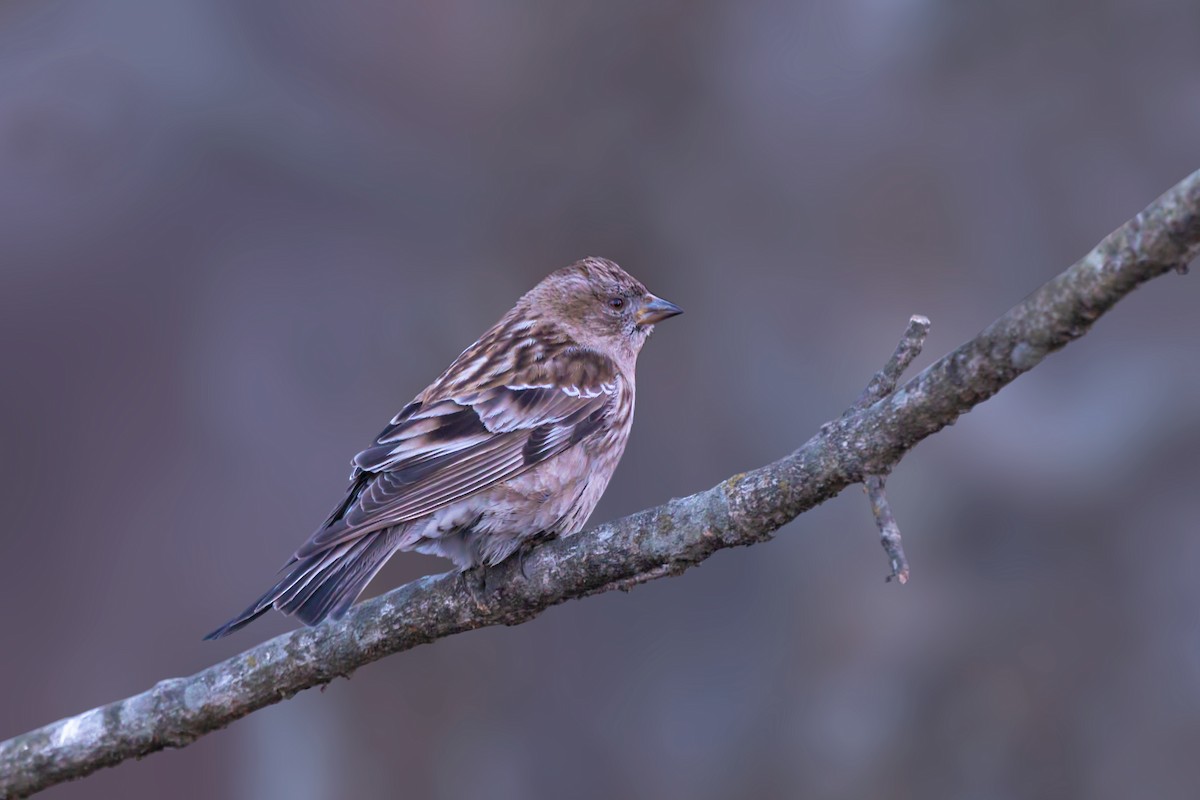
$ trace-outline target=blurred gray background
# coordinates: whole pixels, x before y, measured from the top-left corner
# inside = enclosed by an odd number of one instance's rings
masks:
[[[701,488],[789,452],[855,398],[914,312],[935,322],[921,366],[965,340],[1200,164],[1200,5],[1182,0],[968,3],[939,0],[753,3],[326,3],[214,0],[19,1],[0,6],[0,361],[2,365],[0,738],[191,673],[289,627],[277,614],[218,644],[199,637],[249,602],[341,496],[350,459],[404,403],[544,274],[587,253],[612,257],[688,313],[660,327],[641,359],[638,415],[630,447],[595,520],[609,519]],[[909,455],[889,484],[914,570],[909,586],[890,585],[866,501],[856,489],[793,522],[769,544],[719,555],[685,576],[556,608],[528,625],[467,633],[366,667],[349,679],[264,710],[194,744],[48,791],[46,798],[1195,797],[1200,775],[1200,543],[1194,519],[1200,420],[1195,278],[1166,277],[1135,293],[1087,336]],[[388,566],[370,594],[446,564],[409,555]]]

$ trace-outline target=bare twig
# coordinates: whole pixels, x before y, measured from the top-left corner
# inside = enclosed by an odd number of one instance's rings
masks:
[[[876,373],[848,413],[854,413],[863,409],[894,391],[900,377],[922,350],[931,326],[930,319],[921,315],[914,315],[910,319],[907,327],[892,355],[881,370]]]
[[[921,315],[913,315],[894,352],[881,370],[875,374],[854,405],[845,413],[849,415],[859,412],[892,393],[903,373],[921,352],[931,326],[930,319]],[[901,586],[907,582],[909,575],[909,566],[901,541],[901,535],[885,493],[885,472],[866,474],[863,481],[881,537],[881,543],[887,554],[891,571],[886,580],[896,579]]]
[[[881,543],[888,556],[891,572],[886,578],[889,582],[894,578],[902,585],[908,581],[909,573],[909,565],[903,549],[900,532],[887,499],[885,489],[885,478],[881,475],[867,475],[864,480],[864,486],[880,533]]]
[[[496,624],[516,625],[563,601],[680,573],[721,549],[766,541],[784,523],[870,475],[883,475],[918,442],[947,425],[1040,362],[1044,356],[1084,334],[1098,317],[1140,284],[1189,263],[1200,249],[1200,172],[1185,179],[1104,240],[1082,260],[1034,292],[982,332],[889,394],[826,426],[791,455],[755,470],[733,476],[712,488],[536,548],[525,561],[529,579],[519,579],[517,563],[502,564],[488,580],[480,609],[453,575],[434,576],[415,581],[358,606],[340,622],[284,634],[189,677],[163,681],[141,694],[59,721],[0,744],[0,797],[18,797],[166,747],[181,747],[260,708],[343,675],[381,657],[463,631]]]

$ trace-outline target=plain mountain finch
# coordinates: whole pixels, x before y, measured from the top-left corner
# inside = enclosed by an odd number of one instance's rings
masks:
[[[588,257],[549,275],[453,362],[448,369],[395,416],[371,446],[354,456],[349,492],[325,522],[283,567],[283,577],[250,607],[205,638],[215,639],[239,629],[273,607],[313,626],[327,617],[341,618],[394,551],[411,550],[450,558],[460,570],[498,564],[537,539],[570,535],[582,529],[604,491],[624,450],[633,418],[636,359],[655,323],[682,312],[678,307],[647,292],[646,287],[609,260]]]

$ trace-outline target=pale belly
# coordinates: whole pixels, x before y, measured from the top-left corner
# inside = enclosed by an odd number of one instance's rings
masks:
[[[462,570],[482,564],[494,565],[504,561],[529,539],[571,535],[582,529],[605,491],[624,448],[611,448],[602,457],[595,457],[583,447],[574,447],[516,477],[456,503],[433,514],[424,525],[413,527],[399,548],[450,558]]]

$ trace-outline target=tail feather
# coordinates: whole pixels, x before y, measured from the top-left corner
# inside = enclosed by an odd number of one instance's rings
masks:
[[[395,550],[394,543],[390,538],[382,533],[365,536],[362,549],[356,546],[329,576],[321,580],[320,584],[299,604],[293,608],[281,609],[288,613],[292,613],[307,624],[315,625],[327,617],[340,620]]]
[[[244,611],[220,627],[204,636],[204,640],[216,640],[239,630],[272,608],[268,599],[269,593]],[[262,604],[267,599],[266,605]]]
[[[302,604],[323,581],[331,576],[338,566],[345,563],[344,559],[353,559],[355,548],[361,548],[362,540],[337,545],[307,558],[296,560],[307,565],[301,570],[295,570],[288,576],[289,584],[274,595],[273,606],[290,614],[287,609],[293,609]]]
[[[395,550],[395,538],[389,529],[368,533],[353,543],[341,543],[330,549],[301,558],[287,565],[284,577],[240,614],[205,636],[206,640],[217,639],[239,630],[274,607],[286,614],[295,616],[310,626],[315,626],[328,617],[341,618]]]

